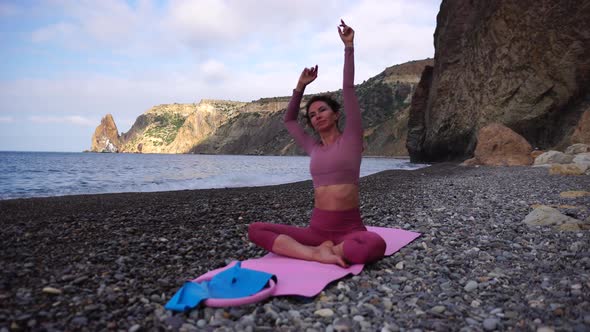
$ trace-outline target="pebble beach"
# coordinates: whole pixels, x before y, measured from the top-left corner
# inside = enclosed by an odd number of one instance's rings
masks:
[[[365,225],[399,228],[422,233],[420,237],[393,255],[366,266],[359,276],[348,276],[329,285],[315,298],[275,297],[260,303],[231,308],[198,308],[186,313],[172,313],[162,307],[184,282],[233,261],[263,256],[265,252],[247,241],[247,227],[253,221],[263,221],[304,226],[308,223],[313,205],[313,189],[311,181],[264,187],[89,195],[6,200],[0,202],[0,331],[72,331],[76,330],[149,331],[430,331],[590,331],[590,230],[561,230],[553,226],[529,226],[522,221],[538,205],[549,206],[572,218],[588,222],[590,215],[590,195],[563,195],[567,192],[590,191],[590,176],[549,175],[547,168],[523,167],[465,167],[450,162],[421,169],[387,171],[361,178],[361,211]]]

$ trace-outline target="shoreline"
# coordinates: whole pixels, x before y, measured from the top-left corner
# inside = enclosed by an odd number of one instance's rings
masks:
[[[559,192],[590,189],[590,176],[549,176],[546,169],[527,167],[463,167],[447,162],[415,170],[390,170],[366,176],[360,179],[362,217],[366,225],[400,228],[421,232],[422,236],[399,252],[366,267],[360,275],[344,278],[328,286],[319,296],[307,301],[291,297],[276,297],[264,302],[237,308],[200,308],[187,313],[174,315],[162,308],[183,282],[232,261],[261,256],[265,253],[248,242],[246,230],[249,222],[264,221],[304,226],[308,223],[313,203],[313,188],[310,181],[268,186],[138,193],[97,194],[4,200],[0,201],[1,238],[0,328],[47,329],[124,329],[191,328],[241,330],[256,329],[324,329],[345,324],[350,330],[411,329],[458,330],[464,327],[480,330],[493,325],[500,330],[534,330],[543,326],[567,330],[588,324],[590,308],[590,231],[562,232],[549,227],[528,227],[522,221],[535,204],[552,205],[581,220],[589,217],[590,197],[562,198]],[[319,308],[330,309],[331,314],[324,317],[315,313]],[[61,294],[43,293],[43,287],[55,287]]]
[[[101,177],[99,173],[92,174],[90,169],[77,170],[84,174],[83,180],[70,176],[62,184],[58,181],[57,188],[53,186],[56,182],[45,181],[44,177],[28,177],[29,181],[19,187],[9,183],[17,183],[22,178],[26,178],[27,172],[41,173],[37,171],[25,170],[21,173],[14,172],[10,175],[16,179],[0,187],[5,192],[0,192],[0,201],[18,199],[43,198],[84,195],[97,195],[104,194],[157,192],[191,190],[261,187],[291,183],[310,180],[311,176],[303,165],[308,166],[305,161],[306,156],[273,156],[288,159],[278,161],[278,165],[291,165],[294,157],[299,166],[298,172],[287,174],[281,178],[276,174],[270,174],[256,177],[260,170],[250,170],[247,176],[232,176],[231,168],[224,169],[222,173],[211,172],[192,178],[184,177],[182,181],[174,179],[174,175],[168,172],[158,173],[152,181],[130,180],[129,174],[117,181],[109,182],[92,181],[92,175]],[[388,157],[364,157],[366,168],[362,167],[361,174],[378,171],[388,167],[392,169],[409,170],[413,167],[425,167],[426,164],[411,164],[408,159]],[[274,163],[273,159],[261,159],[271,168]],[[213,155],[217,157],[235,157],[238,155]],[[64,154],[78,154],[72,153],[52,152],[57,155]],[[388,164],[388,166],[370,167],[378,164]],[[78,184],[81,181],[86,184],[85,188]],[[162,154],[155,157],[170,157]],[[25,190],[27,184],[33,188]],[[151,158],[155,155],[146,155],[146,158]],[[154,166],[154,159],[151,159],[151,165]],[[141,175],[146,176],[145,170]],[[241,157],[253,157],[244,155]],[[222,163],[219,159],[216,163]],[[262,158],[269,158],[267,155]]]

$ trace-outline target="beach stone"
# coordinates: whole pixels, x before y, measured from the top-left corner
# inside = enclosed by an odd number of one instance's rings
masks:
[[[555,164],[568,164],[572,162],[574,158],[574,156],[560,152],[560,151],[551,150],[544,153],[537,157],[534,161],[534,165]]]
[[[189,332],[196,331],[199,329],[193,325],[188,323],[184,323],[179,330],[181,332]]]
[[[555,329],[553,327],[543,326],[538,328],[537,328],[536,332],[555,332]]]
[[[584,175],[586,171],[589,167],[588,165],[572,164],[555,164],[550,166],[549,173],[552,175]]]
[[[560,197],[565,198],[576,198],[581,197],[590,196],[590,192],[586,191],[566,191],[560,193]]]
[[[483,324],[484,330],[488,331],[492,331],[496,329],[499,322],[500,321],[496,318],[486,318],[483,322]]]
[[[338,312],[342,314],[347,315],[349,313],[349,309],[348,305],[344,304],[341,304],[337,309]],[[350,301],[347,297],[346,299],[340,300],[345,302],[347,302],[346,303]]]
[[[382,326],[381,332],[397,332],[401,330],[399,326],[395,323],[393,322],[386,322],[383,327]]]
[[[88,324],[88,318],[84,316],[77,316],[73,318],[70,323],[73,325],[80,327],[85,326]]]
[[[301,313],[299,311],[291,309],[292,310],[288,310],[288,314],[292,317],[298,319],[301,317]]]
[[[471,292],[478,288],[478,284],[477,282],[473,280],[469,280],[464,287],[464,290],[468,292]]]
[[[446,307],[441,305],[437,305],[439,306],[435,306],[430,310],[434,313],[439,314],[443,313],[446,309]]]
[[[165,320],[165,324],[175,330],[180,328],[184,322],[184,319],[179,316],[171,316]]]
[[[330,317],[334,315],[334,314],[333,310],[328,308],[323,308],[325,309],[320,309],[315,311],[314,314],[323,317]]]
[[[393,302],[388,298],[383,298],[382,301],[383,306],[386,311],[391,311],[393,307]]]
[[[585,168],[586,169],[590,168],[590,152],[585,152],[587,153],[582,153],[578,154],[574,157],[573,162],[575,164],[579,167],[583,169]]]
[[[474,157],[477,161],[477,163],[483,165],[502,166],[531,165],[533,161],[530,155],[532,151],[532,146],[523,137],[504,125],[499,123],[493,123],[487,125],[479,130],[476,148],[474,152]]]
[[[574,223],[567,223],[556,226],[558,227],[556,228],[561,231],[568,231],[570,232],[583,230],[584,228],[580,225],[582,224]]]
[[[44,287],[42,290],[42,292],[47,294],[54,295],[58,295],[62,294],[62,290],[52,287]]]
[[[556,209],[551,207],[542,205],[536,208],[526,216],[523,222],[530,226],[543,226],[550,225],[573,224],[577,224],[581,222],[574,218],[564,215]]]
[[[338,318],[332,323],[333,329],[334,331],[339,332],[343,332],[352,331],[353,327],[352,323],[349,319],[345,318]]]
[[[583,153],[590,152],[590,145],[581,143],[576,143],[566,148],[565,153],[567,154],[574,155]]]
[[[131,332],[136,332],[140,330],[141,326],[138,324],[134,324],[136,325],[131,326],[128,331]]]

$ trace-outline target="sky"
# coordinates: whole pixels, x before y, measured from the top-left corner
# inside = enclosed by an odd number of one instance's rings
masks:
[[[90,148],[92,134],[104,115],[112,114],[120,132],[127,131],[139,115],[155,105],[175,103],[197,103],[202,99],[252,101],[260,98],[290,95],[303,68],[319,65],[319,77],[307,88],[306,93],[316,93],[340,89],[342,76],[343,46],[336,29],[341,18],[355,30],[356,84],[360,83],[393,65],[434,56],[433,37],[440,0],[113,0],[0,0],[0,151],[51,151],[78,152]]]

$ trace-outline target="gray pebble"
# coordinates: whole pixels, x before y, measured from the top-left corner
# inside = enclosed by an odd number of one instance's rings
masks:
[[[434,307],[430,310],[434,313],[439,314],[443,313],[446,309],[446,307],[441,305],[439,305]]]
[[[478,288],[478,283],[475,281],[471,280],[469,281],[468,281],[464,287],[464,290],[468,292],[470,292]]]
[[[72,324],[76,326],[86,326],[88,322],[88,321],[87,317],[83,316],[75,316],[71,321]]]
[[[495,318],[486,318],[483,322],[483,326],[486,331],[492,331],[496,329],[499,322],[499,320]]]
[[[352,331],[353,329],[352,323],[349,319],[345,318],[337,318],[332,324],[334,331],[339,332],[343,332]]]

